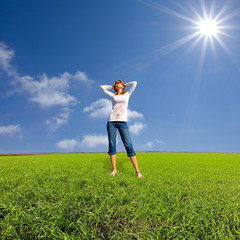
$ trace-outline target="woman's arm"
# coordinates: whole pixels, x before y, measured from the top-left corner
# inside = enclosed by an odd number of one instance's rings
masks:
[[[127,93],[130,95],[132,94],[136,87],[137,83],[137,81],[131,81],[133,82],[129,82],[124,85],[128,86],[132,86],[131,87]]]
[[[112,97],[114,94],[106,89],[111,89],[114,87],[110,85],[100,85],[100,87],[105,94],[110,97]]]

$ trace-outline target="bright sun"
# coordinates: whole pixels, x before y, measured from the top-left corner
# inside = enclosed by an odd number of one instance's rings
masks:
[[[214,20],[210,20],[208,19],[206,20],[201,20],[201,21],[198,25],[200,31],[202,35],[212,37],[210,36],[215,36],[215,38],[218,32],[218,27],[215,21]]]
[[[193,31],[191,33],[176,40],[158,49],[152,53],[153,57],[157,56],[161,57],[168,54],[173,51],[191,41],[191,43],[188,47],[188,51],[194,48],[198,43],[202,43],[200,58],[199,68],[198,72],[200,73],[203,66],[203,64],[206,53],[210,46],[212,50],[216,53],[216,43],[218,43],[227,53],[232,54],[231,47],[228,46],[225,41],[227,38],[236,40],[233,35],[229,34],[227,30],[235,29],[239,29],[239,25],[236,24],[237,18],[239,18],[240,13],[239,9],[232,9],[231,12],[227,12],[231,8],[226,4],[225,6],[217,5],[217,1],[199,0],[200,7],[199,10],[194,8],[196,6],[188,5],[191,13],[189,16],[184,14],[186,9],[179,4],[177,0],[172,0],[171,2],[175,2],[178,7],[182,10],[184,9],[184,13],[175,10],[162,5],[155,0],[138,0],[160,11],[168,14],[180,19],[180,20],[184,20],[191,24],[191,25],[186,26],[186,29],[190,29]],[[233,23],[231,23],[230,19],[233,19]],[[194,1],[184,1],[187,2],[196,2]]]

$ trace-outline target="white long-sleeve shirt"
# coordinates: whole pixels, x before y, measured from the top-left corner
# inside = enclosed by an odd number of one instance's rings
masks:
[[[127,122],[127,112],[129,99],[134,90],[135,90],[137,83],[136,81],[134,81],[124,84],[127,86],[125,87],[130,86],[132,87],[124,94],[116,95],[113,93],[107,90],[107,89],[111,89],[113,87],[110,85],[101,85],[100,87],[105,94],[111,98],[112,102],[112,110],[109,116],[108,121],[123,121]]]

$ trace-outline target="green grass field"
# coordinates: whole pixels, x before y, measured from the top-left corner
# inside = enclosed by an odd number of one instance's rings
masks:
[[[125,153],[118,153],[117,158],[117,175],[113,177],[109,176],[111,166],[108,154],[70,154],[19,156],[0,156],[0,239],[157,239],[240,239],[240,154],[206,153],[150,153],[138,152],[137,156],[139,167],[145,179],[137,178],[130,160]]]

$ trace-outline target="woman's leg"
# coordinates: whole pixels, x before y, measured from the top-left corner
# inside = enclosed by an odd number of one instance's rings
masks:
[[[116,123],[112,122],[108,122],[107,125],[108,139],[109,145],[109,149],[108,154],[110,155],[111,165],[112,163],[112,168],[113,170],[111,171],[116,171]]]
[[[125,148],[127,152],[127,156],[130,157],[135,156],[136,154],[133,148],[133,147],[130,136],[128,126],[126,122],[119,122],[117,126],[118,129],[123,143]]]
[[[112,166],[112,172],[116,171],[116,154],[112,155],[110,155],[110,158]]]
[[[133,148],[130,136],[129,131],[127,124],[128,123],[119,123],[118,125],[118,129],[122,140],[124,145],[127,152],[127,154],[131,161],[134,167],[137,174],[140,173],[138,166],[137,160],[136,158],[136,154]]]
[[[131,157],[130,158],[132,163],[135,169],[136,173],[140,173],[138,166],[137,159],[136,160],[136,155]]]

